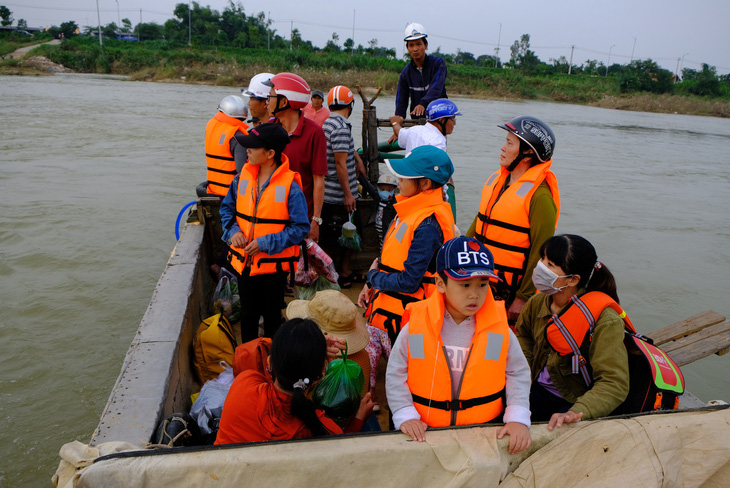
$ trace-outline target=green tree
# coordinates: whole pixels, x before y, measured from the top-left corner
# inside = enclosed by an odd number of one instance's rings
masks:
[[[228,41],[238,40],[240,42],[243,38],[248,39],[247,32],[248,23],[247,18],[244,12],[243,5],[239,2],[234,3],[229,0],[228,4],[221,14],[220,19],[220,28],[224,33]],[[245,47],[245,42],[244,44],[238,47]],[[241,33],[243,33],[244,37],[240,37]]]
[[[510,48],[511,57],[510,58],[510,65],[526,74],[535,74],[538,67],[541,63],[539,59],[533,51],[529,49],[530,45],[530,38],[529,34],[523,34],[518,42],[517,39]]]
[[[141,23],[136,26],[137,36],[140,41],[145,40],[153,40],[162,39],[164,36],[164,28],[162,25],[152,22],[150,23]]]
[[[68,21],[61,24],[59,29],[65,38],[70,38],[77,35],[76,32],[79,26],[73,21]]]
[[[618,77],[620,89],[623,93],[627,93],[639,91],[644,91],[661,94],[662,93],[670,93],[673,89],[673,74],[667,70],[661,68],[651,59],[645,60],[635,60],[623,69],[621,74]]]
[[[302,43],[302,37],[300,32],[297,27],[292,30],[291,48],[295,49],[299,49],[301,47]]]
[[[689,92],[696,95],[703,96],[719,96],[721,93],[721,83],[717,75],[716,68],[703,62],[701,71],[683,69],[683,85],[686,84]]]
[[[338,44],[339,39],[339,35],[334,31],[330,40],[328,40],[323,50],[327,52],[334,53],[340,52],[340,48]]]
[[[121,32],[129,34],[130,32],[131,34],[133,30],[131,21],[127,18],[125,18],[121,20],[122,23]]]
[[[603,68],[603,63],[597,60],[586,60],[585,64],[581,65],[581,69],[582,73],[589,75],[598,75]]]
[[[8,26],[12,24],[13,20],[12,12],[4,5],[0,5],[0,20],[0,25],[4,26]]]
[[[349,38],[347,38],[344,43],[343,45],[346,51],[351,54],[353,53],[354,43],[353,39]]]
[[[454,58],[454,62],[458,64],[474,65],[476,61],[474,55],[470,52],[462,51],[457,48],[457,52]]]
[[[110,23],[104,26],[102,26],[102,34],[104,37],[111,38],[115,38],[117,34],[118,29],[117,25],[113,22]]]
[[[569,70],[569,64],[565,56],[561,56],[557,59],[549,59],[554,68],[554,73],[562,73],[567,74]]]
[[[24,30],[27,29],[27,22],[26,20],[22,18],[17,21],[17,25],[18,29]]]

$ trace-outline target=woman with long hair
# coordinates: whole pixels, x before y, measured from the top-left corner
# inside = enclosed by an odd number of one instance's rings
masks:
[[[609,415],[625,400],[629,390],[628,354],[624,345],[624,323],[621,316],[615,280],[608,268],[598,260],[594,246],[581,236],[567,234],[552,237],[546,240],[540,249],[540,258],[533,272],[532,280],[539,293],[528,300],[516,323],[516,335],[531,368],[532,382],[530,405],[533,421],[549,421],[549,429],[570,422]]]

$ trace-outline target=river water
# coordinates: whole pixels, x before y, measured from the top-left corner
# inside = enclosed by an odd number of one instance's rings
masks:
[[[124,81],[116,78],[87,75],[57,75],[46,77],[4,77],[0,79],[1,151],[0,193],[5,199],[0,225],[0,486],[45,486],[57,465],[59,447],[70,440],[89,440],[153,290],[174,245],[174,222],[180,208],[194,198],[194,188],[204,177],[203,129],[223,96],[238,93],[233,88]],[[639,330],[647,332],[710,308],[728,316],[727,287],[730,267],[730,119],[628,112],[562,104],[528,102],[520,103],[455,99],[463,113],[449,139],[449,151],[457,169],[458,224],[465,230],[475,214],[482,185],[498,164],[498,152],[506,134],[495,126],[518,115],[532,114],[549,123],[558,137],[553,167],[561,188],[562,210],[557,232],[582,234],[596,246],[600,258],[615,274],[623,304]],[[712,356],[684,368],[688,388],[705,401],[717,398],[730,400],[730,358]],[[394,99],[386,97],[377,100],[381,118],[391,113]],[[352,119],[357,144],[360,136],[359,99]],[[385,140],[391,131],[383,130],[379,139]]]

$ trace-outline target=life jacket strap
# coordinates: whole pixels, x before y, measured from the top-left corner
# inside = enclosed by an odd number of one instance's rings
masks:
[[[580,372],[586,384],[586,386],[590,388],[592,381],[587,369],[587,362],[581,353],[579,346],[568,329],[557,314],[554,314],[551,319],[556,326],[558,330],[564,338],[573,352],[572,365],[572,373],[576,374]]]
[[[228,157],[224,156],[214,155],[206,153],[207,154],[205,154],[207,158],[222,160],[227,161],[233,161],[236,160],[232,157]],[[235,170],[234,172],[231,174],[235,174]]]
[[[287,225],[291,223],[291,219],[277,219],[265,218],[253,216],[246,215],[236,211],[235,213],[237,217],[239,217],[244,220],[253,223],[270,224],[274,224]]]
[[[414,402],[425,406],[431,408],[448,411],[459,411],[468,409],[473,407],[490,403],[502,398],[505,393],[505,388],[496,393],[490,395],[464,400],[460,399],[448,401],[438,401],[412,394],[412,398]]]

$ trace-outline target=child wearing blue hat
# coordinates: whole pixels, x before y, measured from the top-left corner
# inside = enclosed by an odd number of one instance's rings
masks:
[[[435,254],[443,243],[455,236],[455,224],[449,205],[443,199],[442,189],[455,169],[449,157],[444,151],[433,146],[420,146],[401,159],[386,160],[387,167],[398,179],[399,194],[394,205],[397,217],[391,222],[385,237],[380,258],[374,260],[367,277],[367,283],[360,295],[357,304],[367,308],[366,315],[369,325],[379,330],[370,330],[372,339],[381,343],[367,349],[378,353],[371,353],[371,367],[377,370],[381,350],[386,354],[401,328],[401,317],[408,303],[419,301],[431,295],[434,290]]]
[[[417,441],[424,441],[426,428],[474,424],[504,420],[505,426],[498,432],[497,439],[510,435],[509,450],[512,454],[522,451],[531,445],[529,400],[530,382],[530,369],[515,336],[508,327],[505,309],[496,303],[491,291],[490,281],[498,281],[491,252],[474,238],[458,237],[447,242],[440,248],[436,261],[438,274],[435,279],[436,292],[424,301],[409,304],[403,317],[404,326],[392,349],[386,375],[386,391],[395,427]]]

